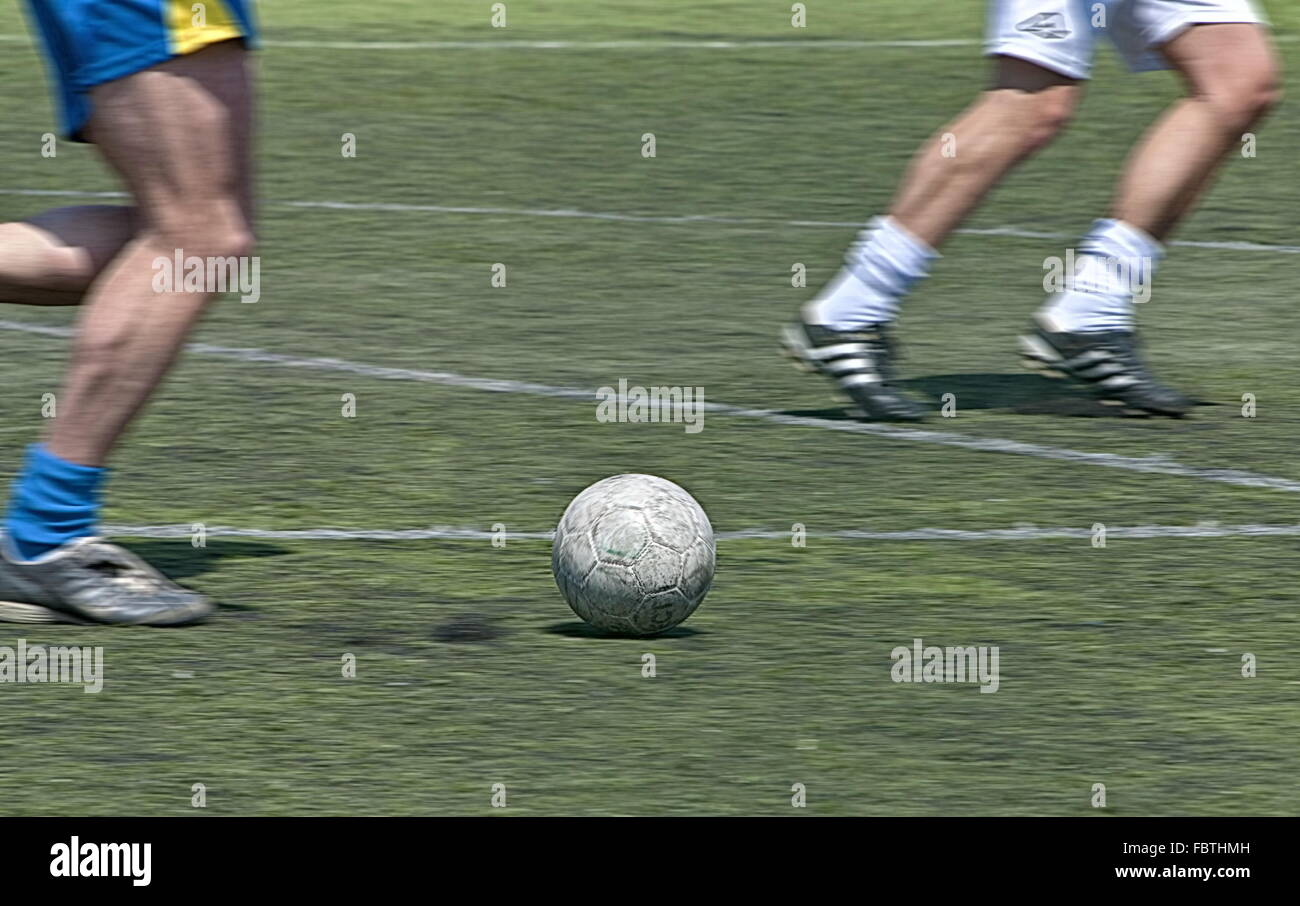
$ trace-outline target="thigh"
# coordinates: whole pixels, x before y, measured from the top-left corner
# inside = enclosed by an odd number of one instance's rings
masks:
[[[1118,11],[1110,33],[1118,50],[1131,69],[1138,71],[1179,67],[1168,51],[1170,44],[1186,35],[1194,26],[1214,26],[1232,24],[1253,26],[1259,40],[1265,40],[1267,20],[1253,0],[1129,0]]]
[[[1205,97],[1229,97],[1276,88],[1280,80],[1279,67],[1270,36],[1263,27],[1245,23],[1203,24],[1183,30],[1161,47],[1164,58],[1184,79],[1193,94]]]
[[[193,53],[173,58],[145,70],[95,87],[88,133],[111,166],[120,174],[135,198],[143,228],[174,227],[176,217],[227,217],[251,224],[251,151],[252,83],[244,44],[233,40],[207,46]]]
[[[1255,0],[1129,0],[1133,9],[1132,17],[1150,44],[1155,45],[1165,42],[1190,25],[1207,24],[1241,23],[1267,25],[1267,20]]]
[[[92,91],[95,86],[113,82],[210,45],[235,39],[254,47],[258,31],[247,0],[207,0],[203,3],[171,0],[28,0],[27,6],[34,31],[39,34],[65,135],[77,141],[88,140],[86,126],[92,115]]]
[[[1094,42],[1089,6],[1084,0],[991,0],[985,49],[987,55],[1011,57],[1026,61],[1071,79],[1087,79],[1090,73]]]

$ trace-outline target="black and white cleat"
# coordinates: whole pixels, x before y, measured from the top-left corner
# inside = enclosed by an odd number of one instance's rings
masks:
[[[1151,374],[1141,356],[1139,343],[1134,332],[1114,331],[1081,333],[1054,331],[1036,319],[1033,331],[1020,337],[1022,361],[1025,366],[1047,377],[1068,379],[1090,391],[1104,405],[1116,407],[1126,415],[1182,417],[1195,405],[1194,401],[1161,383]]]
[[[897,386],[894,365],[897,354],[888,324],[878,324],[855,330],[839,331],[802,321],[784,327],[782,338],[783,349],[801,370],[817,372],[831,379],[857,409],[852,414],[873,421],[921,421],[924,417],[924,409],[901,392]]]

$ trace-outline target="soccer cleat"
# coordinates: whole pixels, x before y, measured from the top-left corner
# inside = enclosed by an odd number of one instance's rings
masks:
[[[15,561],[9,558],[8,539],[0,535],[0,621],[24,623],[98,623],[172,626],[198,622],[215,608],[203,595],[177,585],[130,552],[99,537],[80,537],[33,561]]]
[[[1137,337],[1133,332],[1115,331],[1080,333],[1051,331],[1037,318],[1034,331],[1020,337],[1023,364],[1045,376],[1072,379],[1095,394],[1102,404],[1119,407],[1125,414],[1179,417],[1187,413],[1194,404],[1192,400],[1157,381],[1147,368],[1140,355]]]
[[[837,331],[823,326],[802,321],[785,326],[782,339],[785,352],[801,369],[820,373],[832,379],[870,421],[921,421],[925,411],[901,392],[895,384],[896,376],[893,366],[896,350],[887,324],[882,323],[856,330]]]

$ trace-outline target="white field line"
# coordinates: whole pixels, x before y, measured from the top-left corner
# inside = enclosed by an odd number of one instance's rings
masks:
[[[760,49],[797,50],[852,49],[912,49],[980,46],[982,41],[974,39],[914,39],[880,40],[831,39],[824,40],[700,39],[553,40],[519,40],[375,41],[266,40],[261,43],[268,48],[391,51],[466,50],[560,50],[583,51],[626,50],[737,50]]]
[[[524,50],[604,51],[609,50],[726,50],[768,49],[789,50],[863,49],[913,49],[980,46],[982,40],[963,38],[959,39],[907,39],[885,40],[847,39],[691,39],[531,40],[527,39],[497,40],[289,40],[263,39],[258,44],[269,49],[392,51],[481,50],[485,51]],[[21,34],[0,34],[0,43],[34,43],[30,36]]]
[[[1299,481],[1245,471],[1184,465],[1163,454],[1140,457],[1080,451],[1067,448],[1004,439],[881,424],[790,415],[780,411],[705,402],[702,409],[720,416],[760,420],[791,427],[811,428],[882,437],[886,439],[1037,458],[1288,492],[1300,493]],[[594,390],[503,379],[474,377],[455,373],[388,367],[332,358],[307,358],[251,348],[226,347],[203,343],[188,344],[188,352],[251,364],[348,373],[371,378],[420,382],[467,389],[580,400],[594,404],[598,398]],[[56,337],[69,337],[74,332],[69,328],[0,320],[0,330]]]
[[[388,51],[475,50],[482,51],[527,50],[599,51],[610,50],[738,50],[761,49],[790,50],[865,49],[916,49],[982,46],[980,39],[960,38],[956,39],[906,39],[884,40],[849,39],[636,39],[614,40],[434,40],[412,41],[384,40],[286,40],[264,39],[259,42],[264,48],[277,49]],[[32,38],[22,34],[0,34],[0,43],[32,43]],[[1287,34],[1272,36],[1276,42],[1291,43],[1300,36]]]
[[[698,224],[806,228],[862,228],[866,221],[843,221],[765,218],[725,215],[650,215],[557,208],[524,208],[434,205],[430,204],[293,200],[265,200],[258,203],[264,207],[350,211],[380,211],[403,213],[578,219],[633,223],[676,225]],[[1231,241],[1170,240],[1172,246],[1214,250],[1300,254],[1300,245],[1292,245]],[[1024,230],[1012,227],[958,229],[957,234],[977,236],[1053,240],[1078,239],[1077,235],[1067,233]],[[0,189],[0,196],[82,198],[104,200],[126,199],[128,194],[120,192],[93,192],[69,190]]]
[[[434,526],[420,529],[392,530],[321,528],[290,530],[249,529],[224,526],[205,526],[205,536],[275,540],[387,541],[450,540],[490,541],[502,537],[502,533],[466,527]],[[808,538],[881,541],[1026,541],[1071,539],[1090,540],[1094,534],[1091,528],[1073,527],[1043,527],[1022,525],[1009,528],[973,530],[930,528],[895,531],[843,530],[806,532]],[[1300,536],[1300,524],[1221,524],[1207,522],[1193,525],[1162,525],[1106,526],[1106,540],[1170,538],[1289,537]],[[103,530],[108,536],[165,539],[191,538],[194,534],[192,524],[176,525],[104,525]],[[715,540],[787,540],[792,536],[789,530],[746,529],[716,532]],[[553,540],[553,531],[505,531],[505,540]]]

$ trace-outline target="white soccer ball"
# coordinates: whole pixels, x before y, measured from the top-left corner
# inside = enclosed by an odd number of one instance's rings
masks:
[[[599,629],[620,634],[647,635],[662,632],[682,622],[695,610],[711,586],[716,560],[713,530],[703,509],[689,493],[669,480],[645,474],[621,474],[604,479],[583,490],[569,505],[556,528],[552,561],[555,581],[572,609],[584,620]]]

